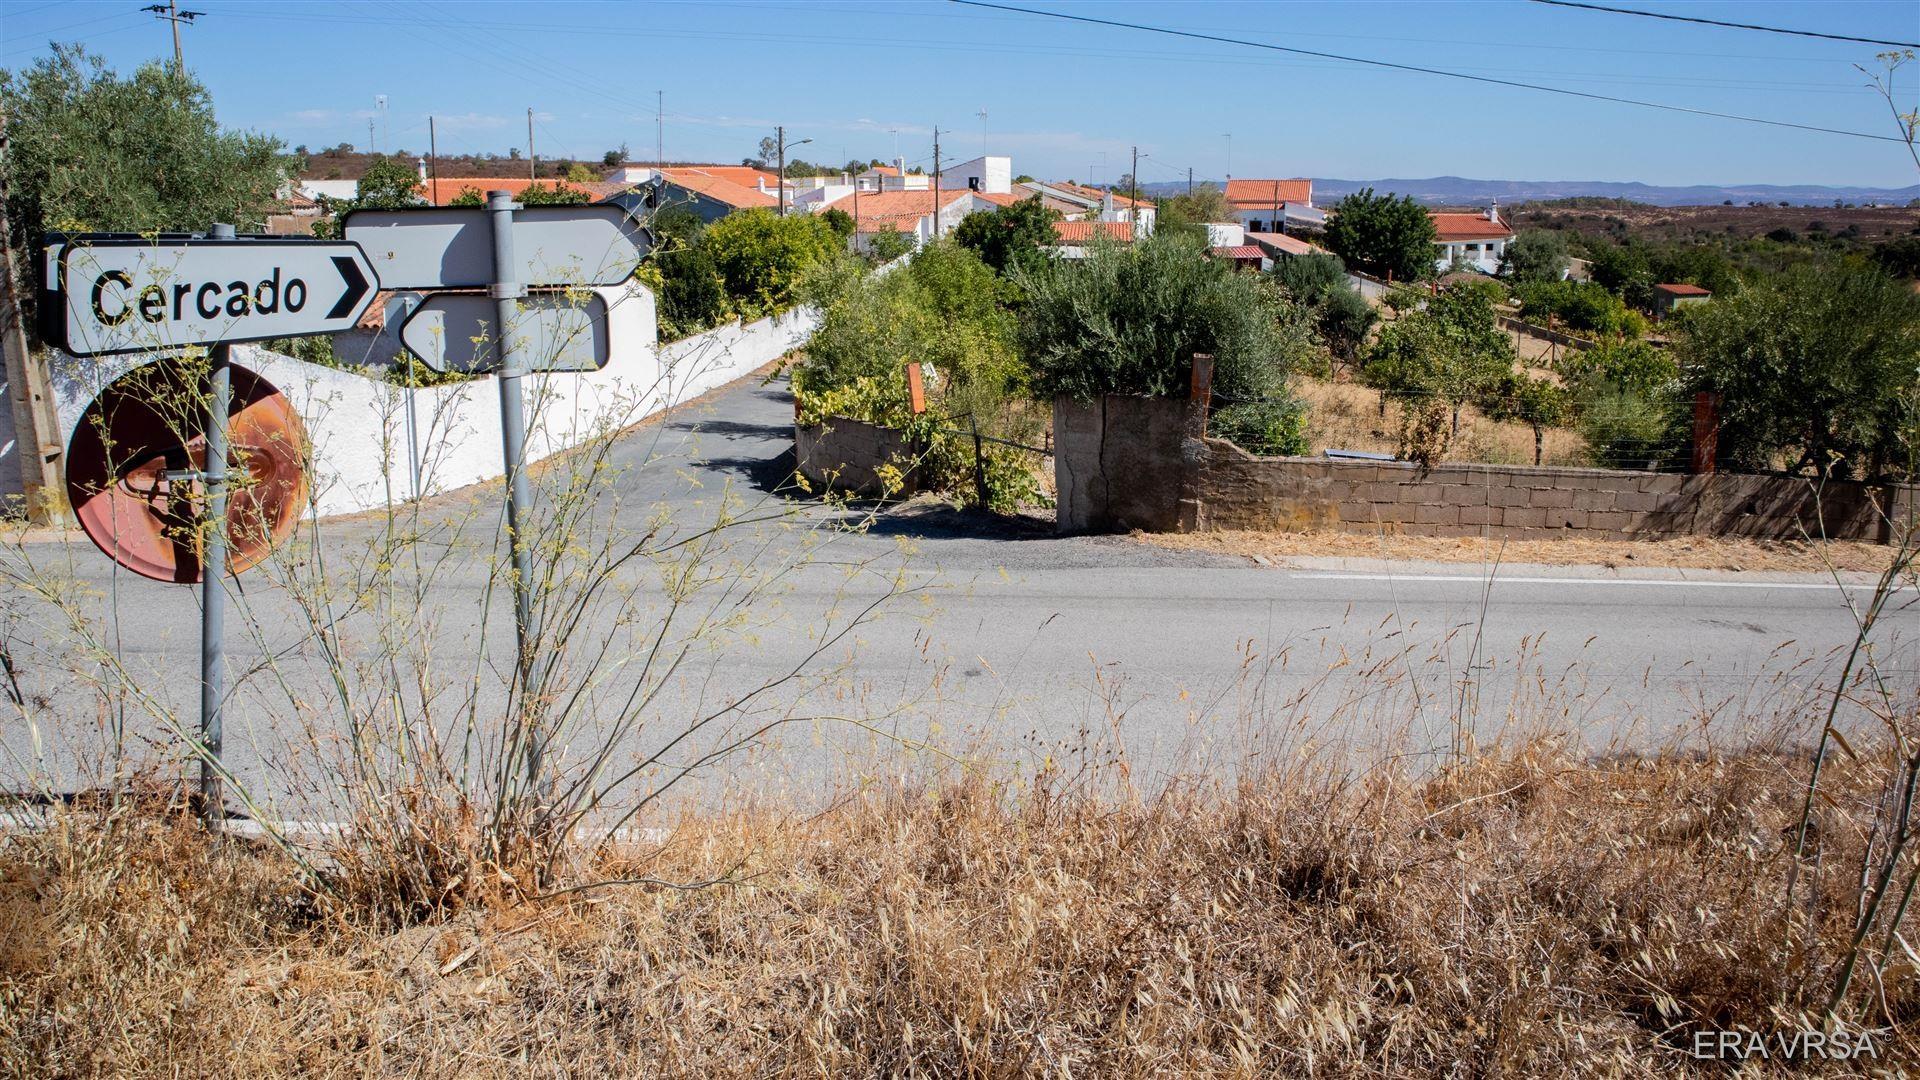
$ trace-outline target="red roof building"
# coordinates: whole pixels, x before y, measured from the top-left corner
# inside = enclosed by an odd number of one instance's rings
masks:
[[[1060,221],[1053,224],[1056,239],[1062,246],[1084,246],[1093,242],[1096,236],[1104,236],[1121,243],[1130,243],[1135,238],[1132,222],[1074,221]]]
[[[1514,232],[1499,216],[1497,207],[1490,207],[1484,212],[1446,212],[1428,211],[1436,232],[1436,268],[1444,272],[1458,265],[1487,274],[1497,273],[1507,245],[1514,239]]]

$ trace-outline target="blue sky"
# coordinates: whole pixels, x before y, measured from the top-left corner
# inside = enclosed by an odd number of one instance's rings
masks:
[[[1130,146],[1140,146],[1142,181],[1224,175],[1244,176],[1415,177],[1446,174],[1517,179],[1639,180],[1651,183],[1811,183],[1901,186],[1916,182],[1915,167],[1899,144],[1775,128],[940,3],[773,0],[638,3],[495,0],[394,0],[378,3],[187,0],[205,15],[182,32],[188,65],[209,86],[224,124],[274,133],[291,145],[367,144],[371,116],[379,149],[425,151],[427,115],[436,115],[442,153],[524,148],[530,106],[540,155],[593,158],[624,141],[637,161],[653,157],[655,90],[664,90],[668,157],[736,162],[778,123],[814,143],[795,152],[813,161],[873,156],[928,160],[936,124],[946,153],[971,158],[985,145],[1033,175],[1110,181],[1127,169]],[[1573,10],[1519,0],[1243,3],[1016,2],[1026,5],[1701,108],[1886,135],[1895,131],[1887,107],[1851,65],[1874,65],[1875,47]],[[45,52],[47,39],[82,42],[121,69],[171,52],[166,26],[138,10],[147,0],[0,0],[0,67],[23,67]],[[1615,5],[1893,40],[1920,39],[1920,5],[1908,0],[1730,3],[1611,0]],[[1902,108],[1913,108],[1920,63],[1901,71]],[[382,134],[375,95],[388,98]]]

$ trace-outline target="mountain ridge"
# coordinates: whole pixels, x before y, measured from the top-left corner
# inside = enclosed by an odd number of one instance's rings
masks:
[[[1313,177],[1315,204],[1324,206],[1366,186],[1382,193],[1406,194],[1427,205],[1484,204],[1490,201],[1517,202],[1579,197],[1619,198],[1661,206],[1702,205],[1755,202],[1821,206],[1836,201],[1901,206],[1920,198],[1920,184],[1899,188],[1886,188],[1855,185],[1783,185],[1761,184],[1705,185],[1656,185],[1635,181],[1600,181],[1584,180],[1542,181],[1487,179],[1442,176],[1423,178],[1391,178],[1368,180]],[[1141,192],[1161,197],[1185,191],[1185,181],[1142,183]],[[1218,184],[1218,180],[1195,181]]]

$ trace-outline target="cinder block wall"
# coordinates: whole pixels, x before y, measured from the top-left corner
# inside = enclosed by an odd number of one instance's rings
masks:
[[[818,489],[876,498],[891,494],[910,494],[917,489],[914,472],[906,466],[914,454],[901,432],[865,422],[837,417],[819,424],[795,425],[795,450],[797,470]],[[904,488],[888,493],[880,476],[881,467],[891,464],[906,471]]]
[[[1411,463],[1256,457],[1224,439],[1199,437],[1187,400],[1110,396],[1097,403],[1055,402],[1056,470],[1059,530],[1213,531],[1218,530],[1300,531],[1317,529],[1441,536],[1657,538],[1697,535],[1796,540],[1808,535],[1886,543],[1892,536],[1890,523],[1910,520],[1920,502],[1915,485],[1883,485],[1720,473],[1697,475],[1598,469],[1445,463],[1428,469]]]

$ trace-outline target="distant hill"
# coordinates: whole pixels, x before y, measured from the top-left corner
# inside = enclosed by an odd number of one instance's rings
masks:
[[[1751,202],[1830,205],[1836,200],[1854,204],[1874,203],[1901,206],[1920,197],[1920,185],[1898,188],[1807,185],[1730,185],[1660,186],[1634,182],[1586,181],[1516,181],[1445,176],[1428,178],[1394,178],[1371,180],[1314,178],[1314,198],[1316,205],[1327,205],[1363,187],[1410,196],[1423,203],[1438,205],[1473,205],[1495,200],[1507,203],[1589,196],[1622,199],[1659,206],[1712,205],[1731,200],[1739,205]],[[1185,191],[1185,182],[1162,182],[1142,185],[1143,191],[1160,197]]]

